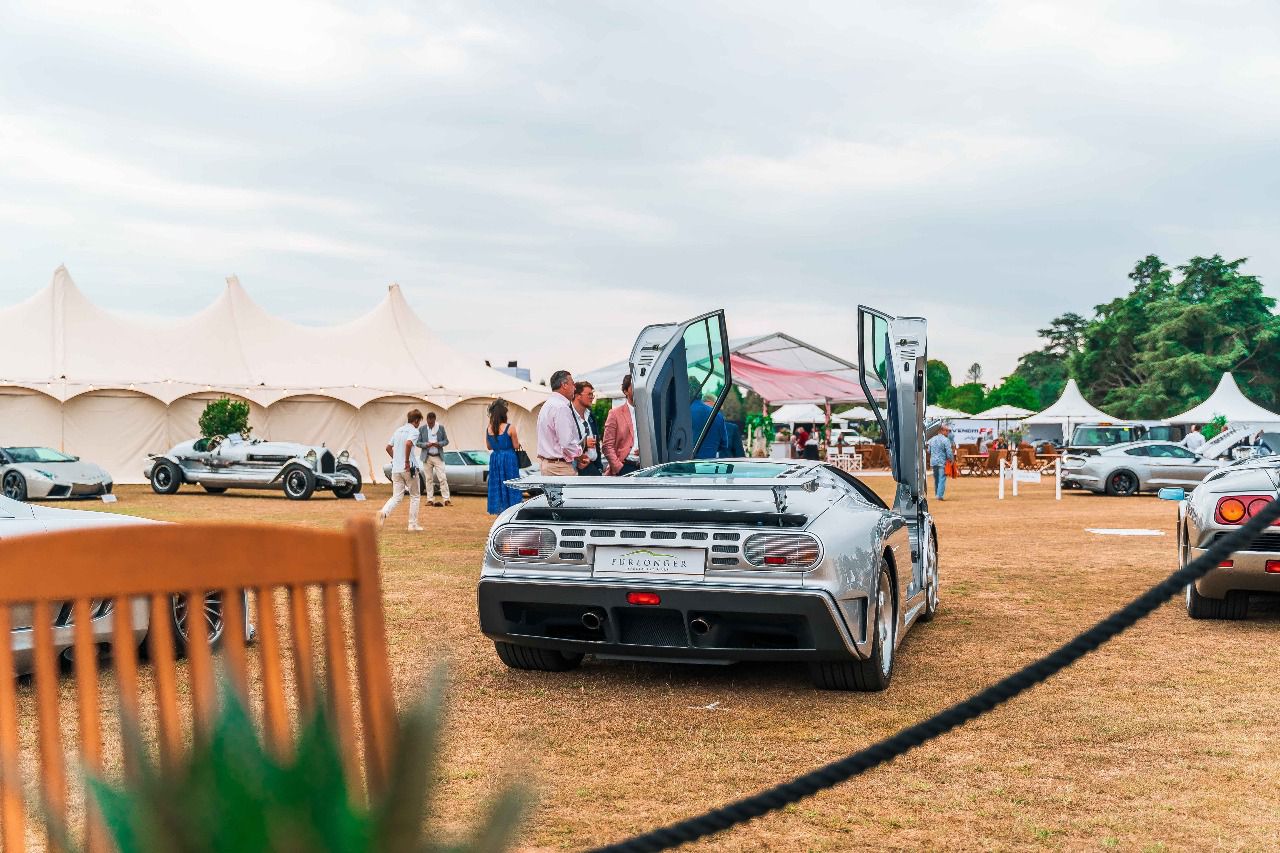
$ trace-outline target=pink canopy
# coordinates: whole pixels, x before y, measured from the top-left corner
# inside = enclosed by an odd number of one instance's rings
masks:
[[[733,383],[748,387],[770,403],[832,401],[861,403],[866,401],[866,395],[857,383],[826,373],[793,370],[771,366],[737,354],[730,354]]]

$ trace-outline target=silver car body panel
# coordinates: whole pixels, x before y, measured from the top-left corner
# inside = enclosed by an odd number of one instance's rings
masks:
[[[489,451],[446,451],[440,454],[445,464],[445,474],[448,480],[451,494],[487,495],[488,491],[488,471],[487,456]],[[521,477],[537,474],[537,466],[530,466],[521,470]],[[383,475],[389,481],[391,477],[391,463],[387,462],[383,467]],[[426,493],[425,473],[420,472],[419,480],[422,493]],[[486,461],[482,463],[477,460],[483,457]]]
[[[60,509],[35,506],[0,497],[0,548],[4,548],[4,540],[16,537],[94,528],[152,524],[160,522],[111,513]],[[14,606],[10,617],[15,628],[10,635],[17,675],[32,672],[34,634],[30,628],[34,615],[31,605]],[[58,606],[48,615],[54,624],[53,636],[55,652],[61,656],[73,646],[74,636],[68,608]],[[111,645],[115,612],[103,603],[97,603],[93,610],[93,640],[96,645]],[[147,635],[149,623],[148,611],[145,599],[135,599],[132,609],[132,624],[135,643],[140,645]]]
[[[1215,519],[1218,501],[1225,496],[1257,496],[1272,499],[1280,495],[1280,457],[1243,461],[1217,470],[1191,491],[1179,505],[1178,524],[1179,564],[1183,565],[1202,555],[1215,540],[1237,529],[1239,525],[1223,524]],[[1232,554],[1232,566],[1212,569],[1195,583],[1197,591],[1206,598],[1220,599],[1235,590],[1280,594],[1280,573],[1266,571],[1267,561],[1280,560],[1280,527],[1274,525],[1270,530],[1260,535],[1246,548]]]
[[[1155,491],[1164,487],[1193,487],[1227,463],[1225,459],[1192,452],[1178,443],[1163,441],[1140,441],[1100,448],[1096,454],[1085,456],[1069,454],[1063,460],[1063,481],[1066,485],[1084,488],[1100,494],[1106,491],[1108,482],[1119,473],[1131,473],[1137,480],[1137,492]]]

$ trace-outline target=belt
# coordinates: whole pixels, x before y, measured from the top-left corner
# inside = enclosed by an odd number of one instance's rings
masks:
[[[549,457],[541,456],[536,457],[540,460],[552,462],[558,462],[566,464],[570,464],[566,460],[558,458]]]

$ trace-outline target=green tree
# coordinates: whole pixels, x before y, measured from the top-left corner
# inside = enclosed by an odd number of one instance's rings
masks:
[[[1038,330],[1038,334],[1046,343],[1042,348],[1025,354],[1020,358],[1014,374],[1023,378],[1035,393],[1042,406],[1049,404],[1060,396],[1070,375],[1070,364],[1080,353],[1088,321],[1078,313],[1068,312],[1053,319],[1048,327]]]
[[[939,404],[945,407],[972,414],[985,409],[985,388],[978,382],[969,382],[949,389],[939,397]]]
[[[965,374],[965,384],[981,383],[982,375],[982,366],[978,363],[974,363],[970,365]]]
[[[207,404],[198,421],[202,437],[209,438],[237,433],[247,437],[252,429],[248,423],[250,409],[249,402],[222,397]]]
[[[932,404],[937,403],[943,393],[952,387],[951,373],[947,365],[939,360],[931,359],[927,363],[927,381],[926,385],[927,403]]]
[[[1128,295],[1096,307],[1096,315],[1083,332],[1080,352],[1069,364],[1087,396],[1105,409],[1123,417],[1152,418],[1169,416],[1200,402],[1211,393],[1222,372],[1230,370],[1261,404],[1274,403],[1280,391],[1280,319],[1274,315],[1275,300],[1263,294],[1261,281],[1240,271],[1247,259],[1225,260],[1218,254],[1208,258],[1196,257],[1176,268],[1181,278],[1175,282],[1172,271],[1157,256],[1146,256],[1128,276],[1135,284]]]
[[[1025,379],[1015,373],[1006,378],[1004,382],[988,394],[983,404],[984,409],[1000,405],[1010,405],[1035,411],[1041,408],[1041,402],[1038,396]]]

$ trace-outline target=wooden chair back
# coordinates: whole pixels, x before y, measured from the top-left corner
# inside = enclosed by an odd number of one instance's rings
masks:
[[[278,526],[205,523],[134,525],[36,535],[6,540],[0,550],[0,817],[0,838],[6,851],[24,850],[29,819],[20,771],[18,701],[11,614],[15,605],[31,605],[31,620],[40,800],[54,818],[66,824],[68,791],[65,747],[60,727],[59,672],[53,615],[70,608],[81,767],[100,773],[103,768],[103,733],[97,651],[91,622],[105,602],[112,602],[112,656],[119,707],[124,715],[138,721],[140,668],[132,622],[135,599],[145,601],[160,761],[178,760],[185,741],[184,716],[196,730],[207,730],[217,709],[213,651],[203,613],[187,606],[190,712],[183,714],[171,619],[172,596],[185,594],[187,602],[204,602],[206,593],[221,593],[224,625],[221,653],[223,668],[233,688],[251,708],[250,653],[246,646],[246,602],[253,597],[259,665],[252,692],[260,692],[264,743],[282,755],[289,750],[293,735],[275,593],[283,591],[293,667],[293,693],[300,715],[314,709],[322,691],[327,696],[349,783],[359,784],[360,773],[342,588],[348,587],[365,772],[370,793],[385,786],[396,719],[387,655],[374,524],[369,518],[349,521],[344,531],[308,530]],[[90,850],[104,849],[103,829],[93,809],[87,807],[86,842]],[[313,641],[322,635],[326,683],[320,688]],[[320,624],[313,630],[307,590],[318,586]],[[135,771],[126,752],[125,773]]]

